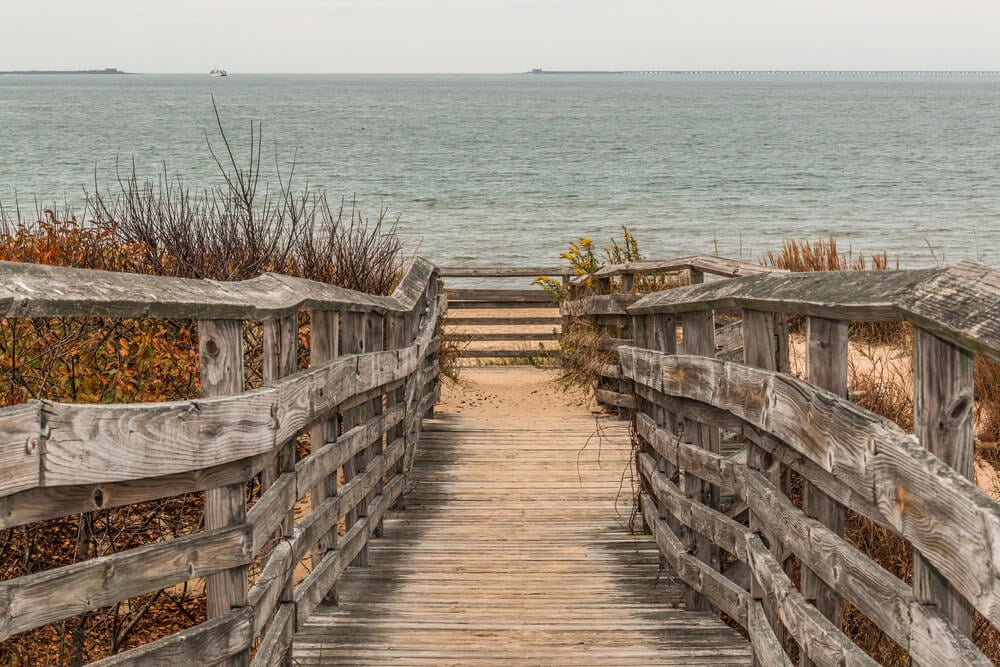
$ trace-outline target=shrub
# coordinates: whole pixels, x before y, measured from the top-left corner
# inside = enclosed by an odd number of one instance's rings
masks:
[[[401,244],[384,208],[370,221],[353,201],[330,207],[324,194],[292,188],[292,178],[279,175],[276,195],[257,188],[260,181],[260,127],[252,125],[249,166],[236,164],[220,121],[219,130],[229,164],[218,163],[224,179],[219,186],[198,191],[164,173],[155,181],[141,181],[134,172],[118,181],[116,192],[90,194],[87,209],[93,216],[85,222],[47,210],[34,221],[0,209],[0,260],[204,279],[243,280],[271,270],[378,294],[388,294],[399,280],[402,263]],[[5,318],[0,321],[0,405],[13,405],[31,398],[93,403],[179,400],[199,396],[196,322],[100,318]],[[199,493],[32,524],[0,532],[0,577],[9,579],[193,532],[199,528],[202,504]],[[205,620],[203,592],[185,585],[151,594],[10,638],[0,645],[0,662],[15,665],[37,664],[76,665],[138,645]],[[248,387],[261,384],[261,324],[248,322],[244,329]],[[303,349],[309,338],[304,318],[300,332]],[[249,483],[248,495],[259,494],[259,483]]]

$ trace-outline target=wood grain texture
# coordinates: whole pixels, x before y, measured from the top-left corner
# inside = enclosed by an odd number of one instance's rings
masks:
[[[626,273],[639,274],[651,274],[676,272],[694,269],[698,271],[724,277],[733,277],[773,272],[777,270],[756,264],[710,255],[696,255],[686,257],[657,260],[643,260],[605,266],[591,275],[600,277],[621,275]]]
[[[42,485],[42,452],[45,445],[42,411],[43,405],[40,401],[31,401],[26,404],[0,409],[0,469],[3,473],[0,477],[0,495],[4,496]]]
[[[791,506],[770,482],[755,473],[742,472],[731,462],[697,452],[697,448],[658,428],[649,416],[638,415],[637,430],[664,457],[694,468],[708,479],[716,479],[726,488],[744,486],[743,497],[760,517],[771,517],[766,530],[789,544],[802,561],[834,591],[848,598],[924,664],[983,664],[983,658],[963,633],[932,607],[922,606],[903,584],[860,555],[831,530]],[[997,504],[974,489],[973,485],[900,433],[897,438],[890,435],[873,441],[871,456],[874,487],[879,490],[878,504],[866,506],[882,524],[889,525],[916,544],[947,571],[949,580],[959,591],[977,592],[976,605],[987,618],[994,609],[996,575],[986,574],[993,568],[992,559],[970,554],[988,554],[995,539]],[[794,620],[815,625],[809,612],[797,610]],[[622,367],[628,374],[637,364],[627,363]],[[628,363],[632,351],[624,351]]]
[[[191,471],[266,453],[330,414],[349,397],[411,375],[434,340],[425,329],[419,341],[402,350],[366,353],[359,358],[340,358],[278,380],[268,387],[242,394],[171,403],[108,405],[75,405],[44,402],[42,417],[50,431],[45,441],[42,482],[51,486],[105,483]]]
[[[868,271],[789,273],[770,273],[667,290],[646,296],[628,307],[631,314],[679,312],[718,309],[734,310],[742,309],[799,314],[833,319],[866,320],[898,320],[904,317],[900,304],[909,303],[910,295],[922,282],[938,275],[942,269],[902,271]]]
[[[807,318],[806,329],[806,364],[807,376],[810,383],[843,398],[848,397],[848,383],[849,323],[844,320],[830,320],[819,318]],[[807,515],[817,520],[837,536],[843,536],[846,516],[844,506],[826,494],[815,485],[804,479],[803,484],[803,509]],[[826,583],[823,577],[818,577],[807,567],[802,570],[802,591],[807,600],[812,601],[820,612],[840,628],[842,607],[840,599]],[[802,663],[803,667],[811,667],[807,656]]]
[[[229,395],[242,393],[244,385],[242,322],[238,320],[202,320],[198,322],[201,389],[204,396]],[[216,618],[229,614],[232,610],[246,605],[248,568],[243,564],[205,577],[208,618]],[[225,486],[207,489],[204,494],[203,524],[208,531],[243,525],[246,520],[245,483],[238,483]],[[226,659],[226,665],[241,665],[248,662],[248,654],[242,654]]]
[[[625,423],[605,422],[610,438],[599,447],[584,445],[594,429],[593,418],[567,418],[511,428],[510,424],[473,421],[476,417],[445,414],[425,424],[418,454],[399,511],[386,516],[384,538],[370,542],[370,568],[348,570],[339,581],[339,605],[319,605],[294,636],[294,658],[299,665],[428,664],[516,665],[749,665],[750,646],[713,616],[672,607],[683,591],[669,573],[661,573],[651,538],[627,534],[616,516],[628,514],[625,497],[617,500],[621,474],[630,452]]]
[[[206,489],[248,480],[267,466],[273,458],[268,454],[182,473],[93,485],[77,485],[29,489],[12,495],[0,497],[0,530],[32,522],[61,517],[81,512],[99,510],[161,498],[202,491]]]
[[[530,277],[572,275],[574,271],[568,267],[514,267],[494,266],[466,267],[439,267],[439,273],[442,278],[465,278],[469,277],[482,278]]]
[[[0,295],[0,306],[5,317],[87,316],[102,317],[259,320],[288,315],[302,309],[365,310],[380,312],[409,312],[436,270],[427,260],[417,257],[410,266],[391,297],[373,296],[313,281],[274,274],[266,274],[244,282],[226,282],[129,274],[21,263],[0,262],[0,284],[4,284],[4,293]]]
[[[293,603],[284,603],[279,608],[275,615],[272,623],[262,638],[251,662],[251,667],[272,667],[276,665],[289,664],[287,655],[290,650],[295,620],[295,611]]]
[[[973,427],[974,388],[973,383],[973,358],[971,353],[918,328],[914,330],[914,432],[920,443],[960,475],[973,479],[974,442]],[[938,606],[946,616],[966,633],[972,632],[972,609],[970,604],[953,588],[945,577],[917,551],[914,553],[913,586],[917,598],[922,602]]]
[[[76,564],[0,582],[0,639],[21,632],[195,578],[246,565],[251,559],[249,526],[234,526],[205,532],[82,562]]]
[[[92,667],[175,667],[179,665],[203,665],[216,664],[248,650],[253,640],[252,616],[250,608],[240,608],[226,615],[123,653],[91,663]]]

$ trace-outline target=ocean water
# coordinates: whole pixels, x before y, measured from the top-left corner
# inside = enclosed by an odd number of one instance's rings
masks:
[[[275,163],[286,171],[294,157],[298,183],[325,190],[332,200],[355,197],[370,214],[383,205],[396,217],[407,246],[442,264],[554,264],[569,241],[587,235],[602,246],[626,224],[650,257],[713,252],[753,260],[785,239],[814,239],[835,234],[842,248],[865,254],[885,250],[908,268],[969,258],[1000,265],[1000,76],[927,74],[391,75],[233,75],[221,80],[202,75],[66,76],[0,76],[0,200],[7,207],[82,203],[85,190],[114,188],[116,169],[136,168],[141,177],[155,178],[165,169],[195,187],[220,180],[204,142],[217,136],[212,108],[213,95],[238,156],[245,156],[250,120],[263,122],[266,176],[275,187]]]

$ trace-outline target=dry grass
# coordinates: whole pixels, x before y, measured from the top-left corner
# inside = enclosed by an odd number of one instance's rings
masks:
[[[178,178],[141,183],[134,173],[122,179],[109,195],[93,194],[88,205],[95,218],[84,223],[47,212],[36,220],[0,210],[0,259],[181,277],[241,280],[272,270],[380,294],[389,293],[398,281],[403,258],[394,224],[381,209],[371,221],[355,206],[330,207],[322,193],[292,189],[291,177],[278,176],[278,191],[257,190],[260,174],[260,136],[252,135],[249,165],[221,164],[224,184],[192,193]],[[10,318],[0,322],[0,405],[16,404],[30,398],[87,403],[180,400],[199,395],[195,323],[97,318]],[[0,578],[8,580],[196,532],[201,526],[202,494],[188,495],[39,522],[0,532]],[[204,621],[204,589],[193,581],[191,586],[173,587],[14,636],[0,643],[0,665],[77,665],[116,653]],[[248,387],[261,385],[261,323],[247,323],[244,330]],[[304,361],[308,339],[308,317],[300,318],[300,360]],[[247,484],[248,501],[260,496],[259,478]],[[226,154],[233,156],[222,133]]]

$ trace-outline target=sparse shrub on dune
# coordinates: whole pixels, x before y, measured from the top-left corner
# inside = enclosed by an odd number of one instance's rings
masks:
[[[276,194],[260,188],[260,137],[258,125],[251,135],[250,165],[218,163],[225,178],[216,187],[195,191],[164,173],[157,181],[141,181],[134,172],[120,180],[115,191],[90,194],[85,220],[45,211],[34,220],[16,211],[0,211],[0,260],[191,278],[244,281],[271,270],[377,294],[389,294],[399,280],[404,259],[394,223],[383,208],[369,219],[353,201],[332,208],[323,193],[293,189],[292,179],[279,176]],[[35,398],[87,403],[169,401],[199,396],[197,329],[194,321],[35,317],[0,319],[0,405],[13,405]],[[0,531],[0,577],[6,580],[190,533],[200,528],[202,494],[190,495],[92,512]],[[0,644],[0,663],[12,665],[77,665],[119,652],[204,621],[204,595],[198,586],[184,586],[160,591],[18,635]],[[262,326],[248,322],[243,330],[248,388],[262,384]],[[304,364],[308,341],[308,317],[300,318],[300,359]],[[246,489],[251,502],[261,489],[255,480]],[[226,155],[233,156],[220,122],[219,128]]]

